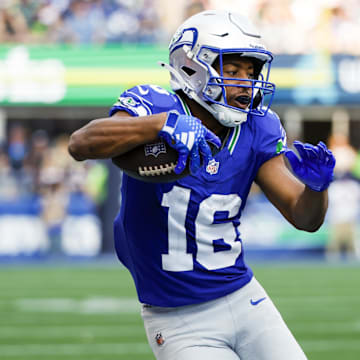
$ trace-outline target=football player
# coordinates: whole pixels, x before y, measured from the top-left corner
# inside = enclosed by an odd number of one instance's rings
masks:
[[[108,158],[123,154],[139,145],[153,141],[160,136],[178,151],[179,159],[175,171],[181,173],[189,161],[191,174],[176,181],[168,183],[148,183],[123,175],[121,208],[114,225],[115,246],[119,259],[131,271],[136,287],[149,343],[158,360],[236,360],[302,360],[306,357],[269,297],[244,260],[244,247],[239,228],[240,220],[252,183],[256,182],[283,216],[298,229],[315,232],[323,223],[328,201],[327,189],[332,179],[335,158],[322,142],[315,146],[295,141],[296,154],[286,146],[286,135],[277,115],[269,109],[276,86],[268,80],[273,55],[261,44],[259,34],[245,18],[232,12],[222,11],[206,11],[190,17],[177,30],[169,46],[169,64],[160,64],[170,72],[172,93],[156,85],[138,85],[124,92],[110,110],[110,118],[96,119],[72,134],[69,145],[69,151],[75,159]],[[285,166],[284,155],[289,159],[293,173]]]

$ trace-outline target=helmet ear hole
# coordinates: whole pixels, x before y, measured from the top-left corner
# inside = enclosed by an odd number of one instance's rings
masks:
[[[190,68],[186,66],[182,66],[181,68],[183,72],[184,71],[188,76],[191,76],[195,74],[196,72],[195,70]]]

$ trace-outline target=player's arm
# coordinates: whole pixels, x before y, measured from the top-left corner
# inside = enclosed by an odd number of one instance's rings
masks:
[[[68,149],[73,158],[77,160],[109,158],[122,154],[134,148],[139,145],[153,140],[158,137],[158,133],[162,129],[167,117],[167,113],[163,113],[146,116],[134,117],[129,114],[125,111],[119,111],[111,117],[95,119],[73,133],[70,138]]]
[[[257,182],[268,198],[279,210],[289,222],[299,229],[312,232],[317,230],[322,225],[327,210],[328,202],[328,198],[327,189],[333,177],[333,169],[335,165],[335,158],[322,142],[315,146],[296,142],[295,145],[299,153],[300,158],[291,150],[287,149],[285,153],[296,177],[290,172],[285,163],[283,155],[275,157],[264,163],[260,168],[257,175]]]
[[[211,151],[207,141],[211,142],[219,147],[221,143],[220,139],[211,131],[201,124],[200,120],[191,116],[178,114],[174,112],[162,113],[147,116],[133,117],[124,111],[120,111],[110,118],[97,119],[92,121],[72,134],[70,138],[68,149],[73,158],[79,161],[89,159],[111,158],[127,152],[139,145],[144,144],[153,140],[160,136],[171,146],[177,150],[179,154],[178,163],[174,170],[177,173],[181,173],[185,168],[189,157],[190,159],[190,169],[192,173],[196,172],[201,163],[200,157],[204,158],[206,164],[212,157]]]

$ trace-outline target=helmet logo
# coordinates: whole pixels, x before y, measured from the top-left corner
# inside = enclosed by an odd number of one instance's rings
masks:
[[[170,43],[169,48],[170,54],[179,47],[181,47],[185,45],[189,46],[189,50],[190,50],[194,47],[197,37],[197,30],[194,28],[189,28],[185,29],[179,29],[174,35]]]
[[[174,35],[170,43],[169,47],[170,49],[181,39],[183,34],[182,31],[177,31]]]

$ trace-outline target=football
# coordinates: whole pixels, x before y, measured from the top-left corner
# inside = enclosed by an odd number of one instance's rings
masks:
[[[189,175],[189,166],[187,165],[184,171],[178,175],[174,171],[178,158],[178,152],[161,139],[159,138],[154,141],[137,147],[127,152],[116,157],[112,158],[112,162],[128,175],[139,180],[147,182],[154,182],[158,183],[165,182],[172,182]]]

